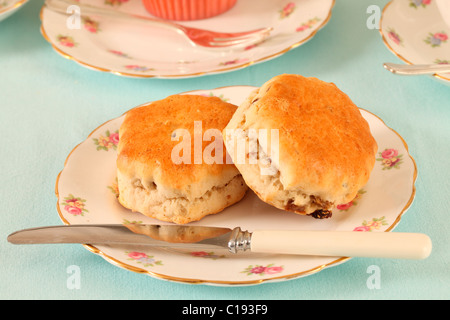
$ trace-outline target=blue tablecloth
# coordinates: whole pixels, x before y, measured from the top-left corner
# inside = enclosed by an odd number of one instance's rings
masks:
[[[401,62],[384,46],[378,30],[366,28],[367,6],[375,4],[383,8],[387,1],[378,0],[364,1],[338,0],[328,25],[309,42],[270,61],[227,73],[188,79],[135,79],[89,70],[57,54],[40,34],[39,13],[43,0],[32,0],[16,13],[0,23],[0,126],[2,142],[1,151],[0,298],[7,299],[429,299],[450,299],[449,213],[450,177],[448,168],[450,164],[450,88],[428,76],[404,77],[394,75],[383,69],[382,62]],[[118,268],[79,245],[57,245],[15,246],[5,241],[8,234],[19,229],[37,226],[62,224],[56,210],[55,181],[69,152],[97,126],[144,102],[160,99],[179,92],[233,85],[260,85],[272,77],[282,73],[297,73],[335,83],[354,100],[357,105],[376,114],[405,139],[418,166],[417,193],[414,202],[395,230],[401,232],[424,232],[433,240],[433,253],[424,261],[357,258],[307,277],[283,282],[244,287],[218,287],[168,282]],[[78,265],[81,271],[80,288],[71,290],[67,285],[69,265]],[[366,284],[372,264],[380,269],[380,287],[372,288]]]

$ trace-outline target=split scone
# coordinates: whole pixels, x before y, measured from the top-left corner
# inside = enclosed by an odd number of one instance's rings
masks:
[[[175,95],[131,110],[127,113],[119,131],[117,170],[119,201],[124,207],[159,220],[183,224],[198,220],[207,215],[217,213],[242,199],[247,189],[243,178],[231,161],[226,162],[226,153],[221,133],[231,118],[237,107],[218,98],[195,95]]]
[[[223,132],[226,148],[249,187],[264,201],[278,208],[304,215],[310,215],[316,218],[326,218],[331,216],[332,210],[336,205],[347,203],[354,199],[359,189],[366,184],[374,166],[377,144],[371,134],[368,123],[362,116],[358,108],[349,98],[333,84],[324,82],[315,78],[284,74],[273,78],[251,94],[240,106]]]

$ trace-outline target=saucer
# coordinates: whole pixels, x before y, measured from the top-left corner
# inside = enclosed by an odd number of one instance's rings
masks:
[[[384,44],[399,58],[408,64],[450,64],[450,29],[444,21],[439,11],[435,1],[421,0],[392,0],[384,7],[380,24],[380,31]],[[450,73],[442,73],[440,74],[434,74],[433,77],[442,81],[447,84],[450,84]]]

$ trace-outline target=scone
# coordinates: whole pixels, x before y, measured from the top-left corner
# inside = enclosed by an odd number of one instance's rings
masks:
[[[119,131],[117,170],[119,201],[124,207],[159,220],[183,224],[199,220],[207,215],[214,214],[239,201],[245,194],[247,187],[240,173],[231,161],[226,162],[226,153],[221,132],[229,121],[236,110],[237,106],[224,102],[220,98],[195,95],[174,95],[159,101],[130,110],[126,115]]]
[[[123,225],[136,234],[142,234],[157,240],[173,243],[193,243],[223,235],[230,232],[230,230],[226,228],[203,227],[199,226],[186,226],[160,225],[144,224],[128,223]]]
[[[347,203],[354,199],[359,189],[366,184],[374,166],[377,144],[371,134],[368,123],[362,116],[358,108],[349,98],[333,84],[324,82],[315,78],[284,74],[273,78],[251,94],[240,106],[223,132],[226,147],[232,159],[249,187],[264,201],[278,208],[304,215],[311,215],[316,218],[326,218],[331,216],[333,208],[337,205]]]

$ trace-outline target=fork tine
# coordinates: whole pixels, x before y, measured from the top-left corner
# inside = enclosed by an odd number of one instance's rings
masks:
[[[248,44],[248,45],[256,43],[263,41],[266,37],[258,36],[260,37],[256,37],[252,40],[248,40],[251,38],[244,38],[239,40],[217,41],[210,41],[210,43],[209,44],[214,47],[225,47],[243,44]]]
[[[252,37],[263,36],[268,35],[273,28],[269,27],[267,28],[263,28],[255,30],[245,32],[237,33],[223,33],[219,35],[221,36],[214,37],[214,41],[224,41],[245,40]]]
[[[225,47],[243,44],[248,44],[248,45],[261,42],[268,37],[272,28],[264,28],[266,29],[261,29],[262,31],[258,33],[246,33],[246,35],[242,35],[237,37],[225,38],[214,38],[211,42],[210,40],[210,45],[214,47]]]
[[[266,33],[260,34],[254,34],[253,36],[237,38],[233,39],[234,38],[219,38],[219,40],[215,39],[207,38],[199,39],[201,38],[193,38],[189,37],[190,41],[195,45],[199,45],[207,47],[213,47],[217,48],[224,47],[228,47],[236,45],[247,44],[253,44],[256,42],[260,42],[266,38],[270,34]]]

